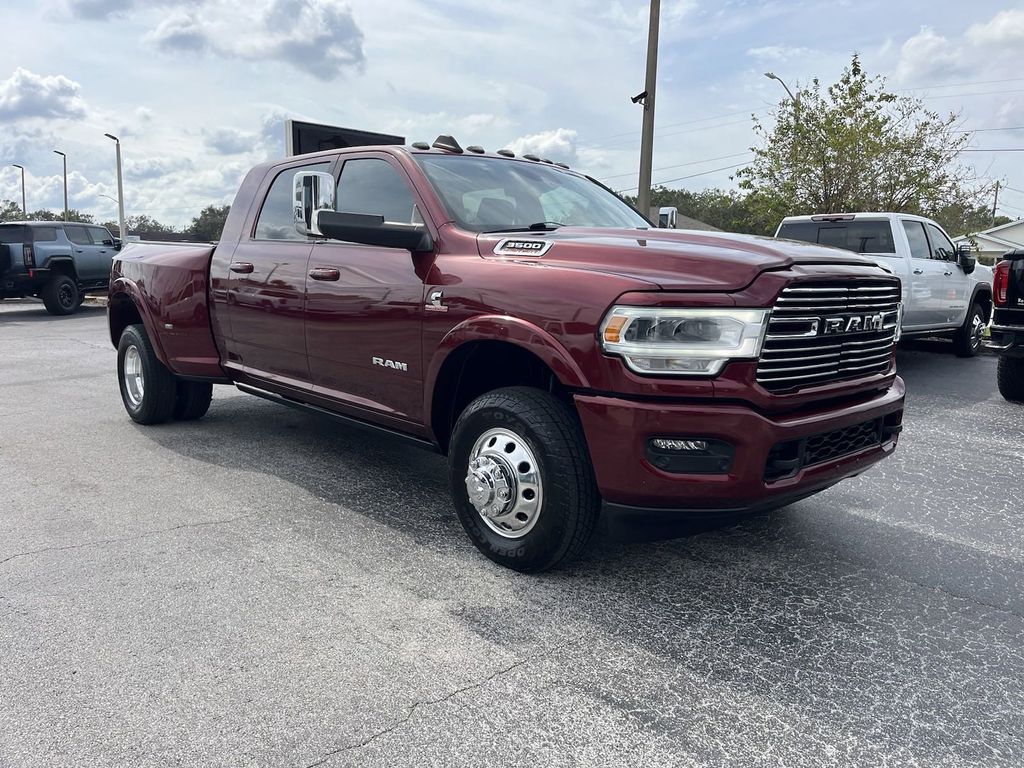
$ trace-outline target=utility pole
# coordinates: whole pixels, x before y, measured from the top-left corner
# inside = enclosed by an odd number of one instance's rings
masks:
[[[644,107],[638,191],[638,207],[642,215],[647,219],[650,215],[650,210],[655,109],[655,100],[660,12],[660,0],[650,0],[650,21],[647,54],[645,91],[641,98],[633,99]]]
[[[1000,182],[998,180],[995,182],[994,199],[992,209],[992,217],[991,226],[995,227],[995,220],[997,213],[998,198],[1000,186]]]
[[[13,164],[13,167],[20,169],[21,175],[22,206],[23,216],[26,221],[27,219],[27,215],[25,177],[25,168],[22,166],[17,164]]]
[[[124,208],[124,202],[122,178],[122,169],[121,146],[118,138],[112,134],[106,133],[105,136],[115,142],[116,148],[116,171],[118,194],[119,232],[119,239],[123,243],[127,242],[127,237]]]
[[[54,153],[63,157],[63,177],[64,199],[64,221],[67,222],[69,217],[68,195],[67,178],[67,158],[66,154],[58,150],[54,150]]]

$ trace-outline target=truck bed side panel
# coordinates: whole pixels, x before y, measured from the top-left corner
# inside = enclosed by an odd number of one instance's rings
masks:
[[[208,292],[208,270],[215,246],[209,245],[140,244],[127,245],[114,263],[110,293],[110,315],[112,324],[117,304],[130,298],[139,313],[159,357],[173,373],[183,376],[223,379],[228,378],[220,365],[220,354],[212,333]]]

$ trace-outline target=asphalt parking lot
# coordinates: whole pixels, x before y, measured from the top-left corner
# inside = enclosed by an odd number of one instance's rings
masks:
[[[906,428],[896,457],[817,497],[725,529],[655,544],[602,541],[573,568],[532,578],[503,570],[476,554],[450,508],[442,459],[385,439],[350,431],[221,387],[206,420],[143,429],[127,419],[119,399],[103,309],[87,307],[71,318],[51,318],[36,303],[2,302],[0,317],[0,766],[508,766],[636,765],[641,766],[1018,766],[1024,763],[1024,482],[1024,407],[1006,403],[995,393],[994,357],[958,361],[941,342],[920,343],[898,355],[908,389]]]

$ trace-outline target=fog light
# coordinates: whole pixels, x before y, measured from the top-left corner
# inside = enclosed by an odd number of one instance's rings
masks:
[[[646,452],[647,461],[660,470],[672,473],[689,474],[723,474],[731,471],[735,450],[734,446],[721,440],[708,438],[650,438],[648,442]]]
[[[662,438],[656,438],[651,441],[654,448],[670,451],[706,451],[708,447],[707,441],[703,440],[674,439]]]

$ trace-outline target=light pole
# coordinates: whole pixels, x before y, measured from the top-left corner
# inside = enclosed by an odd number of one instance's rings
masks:
[[[773,72],[765,72],[764,74],[766,78],[779,82],[788,94],[794,106],[794,113],[795,121],[799,124],[799,111],[800,105],[799,98],[794,96],[787,84]]]
[[[23,212],[23,216],[27,221],[27,212],[25,186],[25,169],[23,166],[16,164],[12,164],[12,167],[18,168],[21,173],[22,208]]]
[[[634,98],[634,103],[642,103],[644,110],[643,117],[638,194],[638,207],[642,215],[646,218],[650,216],[650,201],[655,111],[655,99],[660,11],[660,0],[651,0],[645,86],[645,92]]]
[[[118,138],[112,134],[106,133],[105,136],[115,142],[116,148],[116,164],[118,195],[119,229],[119,237],[122,242],[126,242],[127,233],[125,227],[124,202],[123,193],[121,146]]]
[[[64,199],[64,221],[67,222],[69,217],[68,197],[67,176],[67,158],[66,154],[58,150],[54,150],[54,153],[63,157],[63,177]]]

